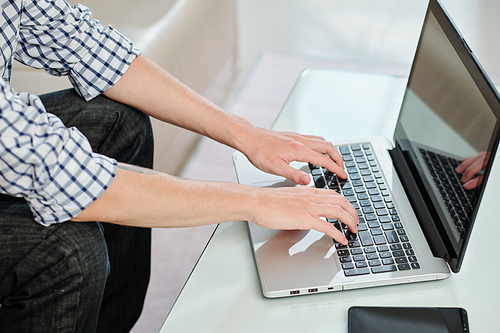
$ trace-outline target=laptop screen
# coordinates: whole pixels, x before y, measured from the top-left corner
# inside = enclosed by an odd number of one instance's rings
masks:
[[[419,177],[420,192],[424,192],[426,206],[431,206],[430,213],[434,222],[439,224],[438,228],[446,237],[445,243],[450,251],[451,261],[459,267],[477,210],[498,140],[498,119],[500,115],[499,101],[495,90],[446,13],[436,1],[432,0],[429,6],[404,98],[395,133],[395,142],[406,158],[414,177]],[[473,180],[465,186],[462,177],[456,170],[462,163],[471,164],[471,170],[475,170]]]

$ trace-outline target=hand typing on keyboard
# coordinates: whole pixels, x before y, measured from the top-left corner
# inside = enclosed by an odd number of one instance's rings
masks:
[[[255,216],[251,217],[249,220],[261,226],[273,229],[294,230],[306,230],[313,229],[325,233],[336,240],[340,243],[346,245],[348,240],[341,231],[333,224],[322,219],[326,217],[328,220],[335,219],[347,226],[351,233],[355,235],[358,230],[358,225],[359,221],[357,212],[345,197],[327,189],[317,189],[305,186],[303,187],[263,188],[255,188],[258,200],[257,205],[253,211]]]
[[[308,162],[325,168],[343,179],[347,178],[347,174],[344,170],[342,157],[332,144],[320,137],[284,132],[273,131],[265,129],[258,129],[251,132],[252,138],[245,138],[241,141],[247,142],[244,147],[236,147],[246,155],[253,165],[266,172],[287,178],[293,182],[302,185],[306,185],[310,183],[310,176],[303,171],[294,168],[289,165],[292,161]]]
[[[463,174],[461,180],[465,189],[471,190],[477,187],[481,184],[483,176],[483,170],[491,154],[492,153],[486,152],[481,152],[478,154],[461,160],[461,164],[454,170],[459,174]]]

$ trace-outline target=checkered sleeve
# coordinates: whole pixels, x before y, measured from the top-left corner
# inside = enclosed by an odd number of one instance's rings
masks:
[[[116,173],[117,164],[115,160],[93,153],[88,140],[75,128],[66,128],[59,118],[46,112],[40,98],[31,94],[16,94],[4,80],[0,78],[0,193],[25,198],[30,206],[36,221],[44,226],[66,221],[76,216],[102,194],[113,180]]]
[[[15,51],[15,59],[29,66],[40,69],[44,69],[52,75],[60,76],[67,75],[75,88],[82,97],[89,100],[105,91],[117,82],[140,52],[132,43],[111,26],[105,27],[99,24],[97,20],[92,19],[92,14],[89,9],[82,5],[71,6],[64,0],[32,0],[24,2],[18,41]]]

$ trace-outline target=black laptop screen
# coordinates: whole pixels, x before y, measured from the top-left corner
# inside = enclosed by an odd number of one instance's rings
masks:
[[[427,200],[433,204],[434,217],[443,225],[439,226],[448,236],[448,243],[452,246],[457,257],[461,254],[474,219],[489,169],[489,162],[497,144],[499,105],[497,95],[463,39],[458,33],[445,13],[435,1],[431,1],[417,50],[405,95],[395,134],[395,141],[412,164],[411,168],[422,181]],[[463,163],[472,163],[470,170],[475,170],[473,179],[465,186],[463,176],[455,170]]]

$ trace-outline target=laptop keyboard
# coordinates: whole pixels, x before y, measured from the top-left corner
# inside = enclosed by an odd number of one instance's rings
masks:
[[[336,242],[337,253],[345,276],[351,276],[389,272],[404,270],[419,269],[420,265],[397,211],[369,143],[364,144],[348,145],[337,147],[343,158],[348,179],[344,180],[337,177],[325,168],[310,165],[312,175],[316,187],[330,189],[346,197],[356,210],[359,218],[358,234],[352,233],[336,219],[326,219],[345,234],[349,242],[346,246]]]
[[[419,149],[438,190],[456,227],[462,238],[465,238],[466,231],[470,223],[469,214],[472,210],[475,190],[465,190],[460,180],[461,176],[455,172],[456,167],[460,164],[460,160],[444,156],[444,155],[423,149]]]

